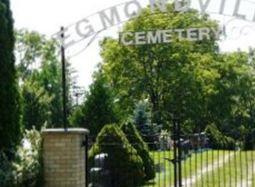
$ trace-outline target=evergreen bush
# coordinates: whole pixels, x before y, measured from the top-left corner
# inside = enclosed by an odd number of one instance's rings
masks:
[[[92,161],[96,155],[103,153],[109,154],[106,161],[105,168],[103,168],[110,172],[111,184],[112,187],[133,187],[141,185],[143,183],[145,175],[143,166],[143,162],[141,158],[138,154],[136,150],[129,142],[125,135],[120,128],[115,125],[106,125],[101,131],[97,137],[95,143],[89,152],[89,162],[92,166]]]
[[[149,153],[149,150],[147,145],[143,140],[135,126],[130,120],[129,122],[123,123],[121,127],[122,130],[125,134],[130,144],[136,149],[138,154],[141,158],[143,162],[145,171],[145,180],[149,180],[155,178],[155,173],[154,162],[152,158]]]

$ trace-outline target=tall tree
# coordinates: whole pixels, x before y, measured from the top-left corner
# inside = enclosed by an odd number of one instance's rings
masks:
[[[39,116],[33,115],[29,115],[29,118],[25,118],[24,120],[29,119],[26,123],[26,127],[31,127],[32,123],[39,129],[46,121],[49,127],[62,127],[63,123],[62,122],[63,117],[62,106],[62,101],[61,64],[58,58],[57,47],[58,46],[56,41],[48,39],[39,33],[35,32],[31,32],[24,30],[18,30],[16,33],[17,42],[16,43],[16,57],[18,62],[17,66],[20,79],[23,84],[21,85],[23,92],[23,101],[29,103],[24,103],[24,114],[22,115],[28,115],[25,112],[37,109],[39,109],[43,111],[47,111],[47,116],[46,113],[38,111],[34,111],[34,113],[39,113],[44,116],[44,120],[38,120]],[[71,67],[68,63],[67,72],[67,81],[68,83],[67,90],[69,93],[72,82],[72,72],[70,72]],[[37,102],[38,106],[36,108],[29,102],[33,100],[34,101],[43,101],[41,102]],[[67,104],[69,110],[72,104],[72,100],[70,98]],[[27,93],[31,93],[29,95],[32,99],[27,100]],[[33,88],[27,85],[35,86],[37,89]],[[45,90],[42,92],[40,91]],[[49,98],[51,99],[44,99]]]
[[[170,44],[157,44],[137,45],[127,46],[120,44],[119,40],[109,38],[105,38],[101,43],[101,53],[103,60],[103,71],[113,90],[115,97],[119,99],[119,109],[124,111],[128,114],[132,113],[132,109],[139,100],[147,99],[150,101],[152,114],[152,123],[162,124],[164,128],[171,127],[173,117],[178,119],[182,126],[183,133],[202,132],[208,124],[215,124],[220,131],[237,138],[241,138],[239,128],[246,127],[251,133],[254,128],[255,105],[254,88],[255,83],[254,74],[254,56],[249,58],[246,53],[236,53],[224,54],[219,52],[217,38],[213,34],[209,40],[205,39],[198,41],[180,40],[173,35],[172,40]],[[152,30],[178,28],[184,29],[191,28],[202,28],[207,27],[215,30],[218,26],[217,23],[206,15],[201,16],[197,11],[193,10],[183,13],[175,12],[172,3],[167,6],[167,12],[163,14],[159,12],[152,14],[148,8],[143,9],[140,15],[125,24],[123,28],[123,32],[138,32]]]
[[[81,106],[76,109],[70,119],[72,125],[85,127],[89,129],[92,136],[96,136],[105,125],[115,123],[117,122],[117,115],[115,111],[114,104],[114,102],[111,90],[109,86],[106,82],[105,79],[100,72],[95,74],[95,79],[93,83],[90,87],[90,91],[86,94],[85,98],[85,102]]]
[[[151,113],[149,109],[149,105],[147,101],[139,101],[136,105],[133,116],[133,120],[136,127],[143,139],[148,145],[151,149],[155,149],[154,141],[155,143],[158,139],[158,135],[162,128],[161,126],[157,125],[151,123]]]
[[[208,90],[217,76],[217,72],[210,68],[210,64],[214,61],[218,51],[217,39],[213,34],[210,40],[204,39],[201,41],[193,42],[186,40],[180,40],[173,36],[171,44],[164,44],[127,46],[121,45],[118,40],[107,38],[102,41],[102,49],[101,54],[104,61],[103,69],[120,102],[119,103],[125,105],[126,112],[130,114],[134,106],[137,101],[146,98],[150,101],[152,110],[152,122],[165,126],[166,121],[170,119],[172,115],[186,119],[192,114],[203,113],[203,103],[204,95],[209,94]],[[131,20],[124,26],[123,31],[131,32],[175,28],[187,29],[190,28],[208,27],[212,29],[217,29],[217,23],[206,16],[200,16],[197,11],[192,10],[185,13],[176,13],[172,4],[169,4],[165,14],[158,12],[152,15],[149,9],[144,9],[139,16]],[[201,107],[196,107],[199,101]]]
[[[13,24],[12,13],[11,13],[9,0],[0,0],[0,135],[1,139],[0,144],[0,150],[8,149],[16,145],[20,139],[21,133],[21,122],[20,118],[21,114],[20,101],[19,95],[16,78],[15,62],[14,53],[14,44],[15,40],[14,37]]]
[[[50,108],[52,100],[52,97],[50,97],[43,87],[39,86],[37,82],[26,81],[22,87],[22,93],[23,99],[22,97],[23,109],[23,124],[26,129],[33,129],[34,126],[37,130],[41,130],[42,126],[48,126],[51,121],[50,120],[51,112]]]

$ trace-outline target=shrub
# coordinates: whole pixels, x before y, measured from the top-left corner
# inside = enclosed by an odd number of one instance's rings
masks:
[[[143,162],[145,171],[145,180],[149,180],[154,178],[155,177],[155,173],[154,162],[149,153],[149,150],[147,145],[143,140],[135,126],[135,125],[132,124],[132,122],[126,122],[128,123],[124,123],[121,127],[122,130],[125,134],[129,142],[136,149],[138,154],[141,158]]]
[[[24,186],[34,186],[38,187],[38,186],[42,185],[42,154],[41,145],[42,141],[40,132],[39,132],[34,129],[35,130],[27,131],[26,130],[25,135],[23,141],[23,146],[20,146],[18,150],[18,154],[16,162],[14,164],[16,175],[16,180],[18,184],[22,184]]]
[[[108,159],[107,157],[105,168],[110,172],[111,182],[111,187],[130,187],[139,186],[143,181],[145,175],[143,168],[143,162],[135,149],[128,141],[121,129],[115,125],[106,125],[101,131],[97,137],[96,142],[90,150],[89,153],[89,158],[90,164],[93,159],[97,154],[104,153],[108,154]]]
[[[10,161],[3,152],[0,155],[0,187],[18,187],[22,186],[31,187],[38,187],[42,186],[42,165],[41,158],[42,160],[41,153],[41,137],[39,132],[35,130],[26,131],[22,143],[18,148],[18,150],[14,160]]]
[[[90,135],[96,137],[97,135],[106,124],[115,123],[118,121],[117,113],[116,113],[113,100],[112,91],[109,86],[105,79],[101,74],[100,72],[99,72],[95,74],[95,79],[93,83],[90,87],[90,92],[85,95],[86,98],[84,103],[74,111],[70,118],[70,123],[74,126],[81,126],[89,129],[90,133]]]

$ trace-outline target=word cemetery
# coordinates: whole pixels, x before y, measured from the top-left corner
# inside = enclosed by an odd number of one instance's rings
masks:
[[[204,39],[209,40],[213,37],[215,38],[219,38],[221,31],[220,29],[218,30],[206,28],[190,28],[188,29],[175,29],[163,30],[149,31],[147,32],[143,31],[132,33],[134,32],[124,32],[120,34],[120,43],[127,46],[130,45],[137,45],[154,44],[167,43],[171,43],[175,37],[176,38],[180,41],[182,40],[195,41],[200,41]]]
[[[65,32],[64,45],[66,48],[71,46],[85,39],[95,35],[102,31],[114,26],[122,23],[129,20],[134,17],[138,16],[144,6],[139,0],[131,0],[103,10],[93,14],[81,20],[69,27],[67,27],[61,32],[55,34],[55,37],[60,39],[62,32]],[[151,12],[155,12],[156,9],[163,13],[167,11],[167,4],[172,2],[174,4],[174,8],[176,12],[185,12],[191,9],[196,9],[202,14],[213,12],[219,15],[227,15],[239,19],[250,21],[255,21],[255,4],[245,0],[180,0],[148,0],[149,5]],[[132,33],[124,33],[122,43],[131,45],[137,43],[137,42],[133,41],[127,41],[126,35],[130,36]],[[136,34],[138,37],[138,43],[140,43],[140,39],[142,33]],[[160,31],[155,35],[157,36],[163,33],[163,36],[165,31]],[[249,7],[249,11],[245,10],[244,11],[244,7]],[[146,42],[154,43],[153,39]],[[151,32],[147,33],[148,34],[150,39]],[[160,39],[154,39],[158,42]],[[210,5],[214,5],[215,9]]]

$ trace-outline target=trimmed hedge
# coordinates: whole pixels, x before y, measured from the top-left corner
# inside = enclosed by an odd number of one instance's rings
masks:
[[[134,124],[130,121],[123,124],[122,124],[121,128],[122,130],[125,134],[129,142],[136,149],[138,154],[141,158],[143,161],[145,173],[145,180],[149,180],[155,178],[155,173],[154,162],[149,153],[149,150],[147,145],[143,140]]]
[[[141,185],[144,181],[143,180],[145,176],[143,166],[143,162],[141,158],[138,154],[136,150],[129,142],[125,135],[120,128],[115,125],[106,125],[101,131],[97,137],[96,142],[90,150],[89,153],[89,163],[92,164],[94,157],[98,154],[104,153],[109,154],[105,164],[105,168],[110,172],[111,184],[112,187],[133,187]]]

